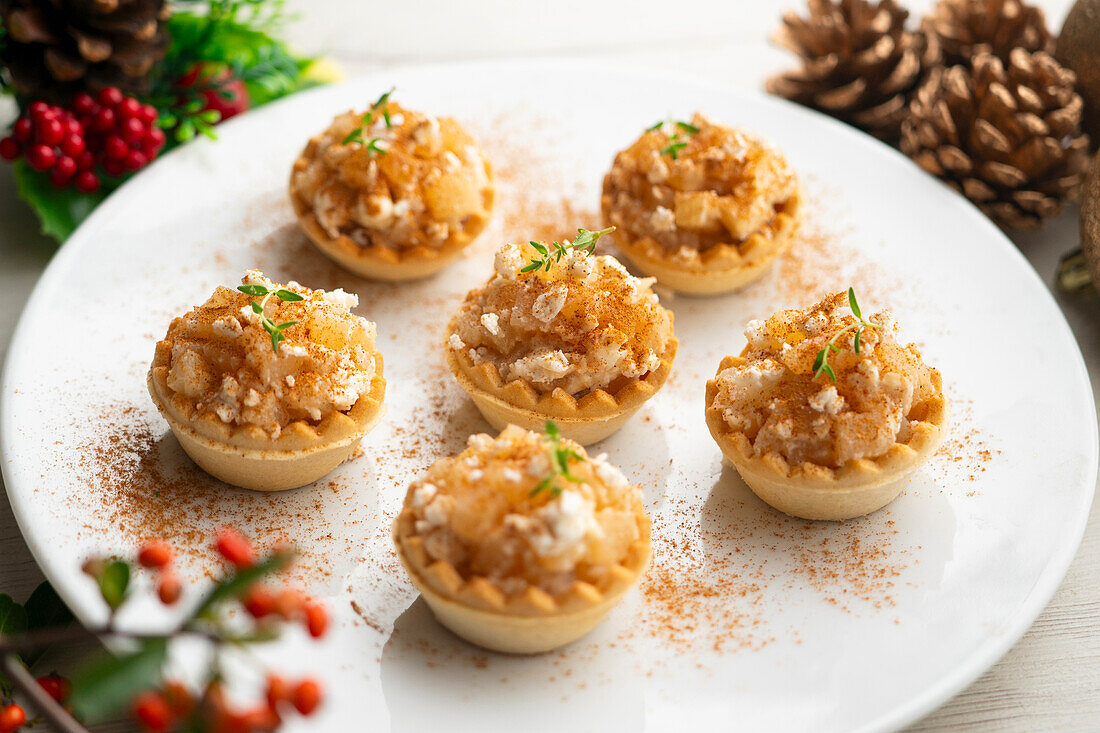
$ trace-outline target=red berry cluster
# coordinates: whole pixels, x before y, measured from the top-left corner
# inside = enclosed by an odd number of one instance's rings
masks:
[[[213,733],[270,733],[281,728],[284,715],[292,709],[304,716],[312,714],[322,703],[323,693],[320,683],[308,678],[292,682],[275,675],[268,675],[265,700],[248,708],[237,708],[228,703],[221,683],[214,680],[197,697],[177,681],[166,681],[161,688],[144,692],[132,701],[132,713],[145,733],[166,733],[177,729],[197,711],[203,720],[204,729]],[[273,617],[302,623],[312,637],[321,638],[329,627],[328,610],[321,603],[309,600],[299,591],[289,587],[273,590],[259,584],[252,584],[239,600],[247,613],[257,620]],[[151,540],[141,547],[137,560],[143,566],[159,574],[158,594],[165,603],[172,603],[180,594],[174,589],[165,596],[165,581],[176,577],[172,569],[174,554],[172,547],[162,540]],[[240,572],[257,564],[257,553],[247,538],[233,528],[220,529],[214,540],[214,547],[224,560]]]
[[[23,156],[32,169],[49,173],[52,184],[60,189],[73,185],[85,194],[96,191],[100,187],[99,167],[107,176],[119,176],[145,167],[164,147],[167,135],[157,126],[158,112],[152,105],[144,105],[134,97],[126,97],[118,88],[110,87],[100,91],[96,97],[84,93],[76,95],[68,109],[38,101],[31,104],[26,114],[14,123],[11,136],[0,139],[0,158],[11,161]]]
[[[157,589],[158,597],[163,604],[170,605],[178,601],[182,592],[182,585],[177,574],[172,567],[172,562],[174,554],[172,547],[162,540],[152,540],[143,545],[139,550],[138,561],[143,567],[154,570],[158,574]]]
[[[134,699],[132,707],[135,719],[146,733],[167,733],[178,728],[178,723],[191,717],[196,708],[200,710],[204,729],[210,733],[271,733],[281,727],[286,707],[292,707],[305,717],[312,714],[322,703],[322,689],[316,681],[308,678],[293,684],[273,675],[268,675],[265,700],[251,707],[235,708],[227,701],[223,685],[217,681],[211,682],[197,701],[182,683],[172,680],[166,681],[161,689],[144,692]]]
[[[285,621],[300,621],[312,638],[322,638],[328,629],[329,619],[326,607],[321,602],[309,601],[299,590],[289,587],[274,590],[255,583],[241,596],[241,603],[248,614],[258,620],[274,615]],[[255,564],[255,553],[248,540],[233,528],[223,528],[215,538],[215,548],[223,558],[238,568],[248,568]]]

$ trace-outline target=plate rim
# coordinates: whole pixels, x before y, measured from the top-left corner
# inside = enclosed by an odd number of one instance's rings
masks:
[[[1092,490],[1084,489],[1075,525],[1066,532],[1012,620],[999,635],[988,637],[941,679],[925,687],[902,704],[854,729],[865,733],[896,730],[926,716],[973,683],[1021,640],[1061,586],[1083,539],[1095,493],[1100,457],[1100,437],[1094,392],[1080,345],[1066,318],[1043,279],[1008,236],[966,198],[957,194],[948,199],[969,217],[976,219],[1038,287],[1044,304],[1056,314],[1055,327],[1072,346],[1076,388],[1083,387],[1092,399],[1086,401],[1086,412],[1091,414],[1088,450],[1084,461],[1086,478],[1092,476]],[[304,104],[311,96],[339,96],[392,74],[475,73],[480,70],[521,69],[543,72],[576,73],[580,71],[633,80],[660,81],[694,87],[702,94],[735,100],[744,99],[829,127],[873,156],[882,156],[913,167],[923,176],[931,177],[901,152],[863,132],[829,116],[746,86],[696,79],[648,64],[628,69],[609,61],[545,59],[485,59],[470,61],[395,65],[289,95],[222,124],[221,129],[235,129],[277,112],[284,105]],[[101,220],[126,203],[123,193],[139,183],[140,174],[129,179],[96,208],[59,247],[36,282],[14,328],[0,378],[0,472],[16,524],[39,569],[82,623],[95,623],[97,614],[84,607],[83,599],[57,582],[43,548],[29,531],[26,502],[12,500],[10,457],[14,420],[8,405],[13,389],[14,364],[24,340],[30,340],[29,314],[38,310],[48,288],[79,249],[96,245],[81,243]],[[158,168],[193,149],[183,144],[152,163]]]

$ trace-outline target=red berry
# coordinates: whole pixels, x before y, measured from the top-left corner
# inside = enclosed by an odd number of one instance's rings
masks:
[[[242,599],[242,604],[247,612],[254,618],[261,619],[273,613],[275,609],[275,596],[271,591],[262,586],[256,585],[248,590]]]
[[[108,159],[122,160],[129,154],[130,148],[122,138],[116,135],[109,135],[105,140],[103,147],[103,151]]]
[[[163,148],[166,142],[166,134],[161,128],[152,128],[147,132],[143,141],[143,148],[152,158]]]
[[[277,710],[280,703],[290,701],[292,691],[288,682],[279,676],[272,674],[267,675],[266,696],[268,707],[273,710]]]
[[[218,553],[228,561],[239,568],[245,568],[253,566],[255,562],[254,552],[249,542],[235,529],[227,527],[219,531],[215,539],[215,546]]]
[[[20,705],[12,703],[0,709],[0,733],[9,733],[18,729],[26,722],[26,714],[24,710]]]
[[[106,133],[112,130],[115,126],[116,118],[114,111],[109,108],[103,108],[96,112],[92,118],[90,124],[91,129],[102,133]]]
[[[141,143],[144,138],[148,128],[138,119],[134,118],[130,118],[123,121],[122,126],[121,133],[126,142],[132,145],[137,145]]]
[[[162,733],[167,731],[172,719],[171,709],[162,694],[154,692],[146,692],[141,694],[134,700],[133,707],[134,716],[145,730],[151,733]]]
[[[80,93],[75,95],[71,104],[71,108],[73,112],[79,115],[92,115],[96,110],[96,102],[91,96],[85,93]]]
[[[17,159],[21,153],[21,147],[18,141],[13,137],[6,137],[0,140],[0,158],[10,161]]]
[[[322,693],[320,685],[315,680],[307,679],[298,683],[295,687],[292,694],[292,703],[299,713],[305,716],[309,715],[321,704],[322,698]]]
[[[159,117],[159,111],[153,105],[148,104],[141,106],[140,118],[145,124],[151,126],[156,123]]]
[[[147,568],[162,568],[168,565],[173,559],[173,548],[167,543],[161,540],[151,540],[143,545],[139,551],[138,556],[138,560],[141,565]]]
[[[66,132],[70,135],[75,135],[83,137],[85,131],[84,126],[77,118],[68,118],[64,123]]]
[[[277,594],[275,602],[275,612],[281,617],[286,620],[296,618],[302,611],[304,604],[304,599],[301,593],[295,589],[291,588],[284,588]]]
[[[29,118],[24,117],[17,120],[13,126],[13,137],[19,142],[25,144],[31,140],[33,132],[33,124]]]
[[[186,717],[190,713],[194,706],[194,701],[188,689],[180,682],[173,680],[167,680],[164,685],[164,696],[173,715],[178,718]]]
[[[63,155],[58,157],[53,167],[52,171],[67,178],[71,178],[77,171],[77,165],[75,159],[68,156]]]
[[[157,586],[157,591],[158,597],[163,604],[167,605],[171,605],[178,601],[182,592],[182,587],[178,578],[174,573],[169,571],[162,574]]]
[[[108,176],[117,177],[123,175],[126,171],[126,169],[123,161],[116,159],[108,159],[103,162],[103,170]]]
[[[29,147],[26,154],[28,164],[35,170],[44,171],[50,169],[54,164],[57,157],[55,151],[51,147],[41,144],[36,144]]]
[[[142,105],[140,101],[132,97],[128,97],[121,100],[116,109],[117,114],[124,119],[135,118],[140,117],[142,110]]]
[[[64,154],[75,158],[83,153],[86,148],[86,143],[83,137],[79,134],[70,133],[60,142],[60,149]]]
[[[45,102],[41,101],[36,101],[29,105],[28,112],[32,120],[37,122],[50,116],[53,112],[53,108]]]
[[[305,607],[305,614],[306,626],[311,637],[316,638],[321,638],[325,633],[329,624],[329,619],[327,611],[324,605],[316,602],[310,602]]]
[[[77,162],[78,170],[85,171],[89,170],[95,166],[95,157],[90,151],[86,150],[82,153],[74,158]]]
[[[84,193],[93,193],[98,190],[100,183],[98,176],[90,170],[82,170],[75,178],[74,182],[77,189]]]
[[[66,678],[56,675],[50,675],[37,678],[38,685],[53,699],[58,702],[64,702],[68,697],[71,690],[71,684]]]
[[[52,146],[58,145],[64,137],[65,129],[61,121],[55,118],[43,120],[38,126],[35,132],[38,142]]]
[[[182,77],[176,83],[177,88],[188,89],[202,81],[207,88],[199,92],[204,101],[203,110],[213,110],[219,112],[221,122],[250,109],[250,100],[246,85],[241,79],[232,77],[228,70],[217,71],[202,62],[196,64]]]
[[[77,168],[75,160],[67,156],[63,156],[58,158],[50,172],[50,178],[52,185],[58,188],[64,188],[69,184],[76,172]]]
[[[107,87],[100,90],[97,96],[98,102],[103,105],[112,108],[117,106],[123,101],[124,97],[123,93],[116,87]]]

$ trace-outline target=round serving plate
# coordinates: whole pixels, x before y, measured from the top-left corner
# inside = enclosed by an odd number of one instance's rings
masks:
[[[303,551],[295,580],[331,605],[335,629],[318,644],[294,630],[260,653],[288,676],[316,674],[327,682],[328,698],[316,730],[708,730],[889,730],[918,718],[967,685],[1019,639],[1057,588],[1081,538],[1097,477],[1097,426],[1087,374],[1070,330],[1038,277],[1005,237],[967,202],[885,146],[827,118],[757,94],[682,79],[575,64],[495,62],[399,69],[294,96],[218,127],[220,141],[198,141],[160,159],[107,200],[61,249],[38,284],[13,339],[4,377],[0,445],[8,494],[28,545],[63,598],[86,624],[105,615],[79,563],[90,552],[130,552],[144,537],[163,536],[178,546],[184,571],[199,576],[211,567],[209,537],[222,524],[235,524],[262,543],[291,539]],[[623,430],[597,446],[643,487],[655,527],[655,560],[645,581],[588,637],[560,651],[529,658],[489,655],[439,628],[399,567],[388,532],[409,482],[435,458],[461,449],[468,435],[488,428],[443,364],[443,326],[463,294],[489,277],[494,248],[505,239],[556,237],[597,224],[600,183],[615,154],[658,118],[685,118],[698,108],[719,121],[752,129],[784,151],[804,181],[807,219],[793,248],[758,282],[738,293],[714,298],[664,297],[675,316],[680,348],[669,383]],[[742,350],[744,323],[783,307],[804,306],[852,284],[866,313],[888,307],[944,379],[954,415],[946,444],[886,510],[846,523],[808,522],[782,516],[757,500],[721,459],[703,420],[704,385],[724,355]],[[377,322],[388,384],[386,416],[354,459],[311,487],[279,494],[247,493],[212,481],[189,463],[148,398],[144,374],[169,321],[251,267],[313,287],[344,287],[362,298],[357,312]],[[403,105],[462,120],[486,149],[500,180],[494,222],[463,259],[433,279],[399,285],[372,283],[343,272],[312,247],[296,225],[284,187],[299,149],[339,111],[364,107],[393,84]],[[142,599],[120,619],[138,629],[163,626],[171,613]],[[177,659],[185,669],[195,651],[178,648]]]

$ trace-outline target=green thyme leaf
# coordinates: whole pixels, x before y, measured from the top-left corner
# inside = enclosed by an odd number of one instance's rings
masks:
[[[381,155],[387,154],[387,150],[379,145],[380,138],[372,138],[366,146],[368,151],[372,153],[377,153]]]
[[[688,145],[686,142],[673,142],[659,151],[661,155],[669,155],[673,160],[677,160],[679,151]]]
[[[830,352],[839,353],[841,349],[835,344],[846,332],[853,331],[853,350],[856,355],[861,354],[862,342],[862,333],[867,328],[881,329],[881,326],[863,319],[853,288],[849,286],[848,293],[848,304],[858,322],[848,325],[835,334],[817,354],[813,366],[815,379],[823,373],[828,375],[833,381],[837,381],[835,373],[827,361]]]
[[[533,259],[518,272],[522,273],[536,271],[542,269],[549,271],[553,262],[560,262],[561,258],[571,250],[579,251],[589,254],[593,253],[600,237],[615,230],[614,226],[598,231],[592,231],[582,228],[577,229],[578,235],[571,243],[564,245],[556,241],[547,246],[534,240],[528,243],[542,256]],[[550,248],[554,249],[552,254]]]
[[[254,312],[258,314],[263,314],[263,308],[259,302],[254,301],[251,303],[251,307]]]
[[[848,290],[848,300],[850,308],[856,318],[862,320],[861,312],[855,296],[854,289],[850,286]]]
[[[290,302],[304,301],[304,296],[294,292],[284,289],[276,290],[276,295],[280,300]]]
[[[257,284],[245,284],[237,287],[237,290],[252,296],[263,296],[268,294],[268,290],[265,286]]]
[[[694,134],[699,132],[699,128],[689,123],[681,121],[677,121],[675,124],[681,129],[687,132]]]
[[[646,128],[646,132],[654,131],[659,130],[665,123],[664,119],[655,123],[651,127]]]

